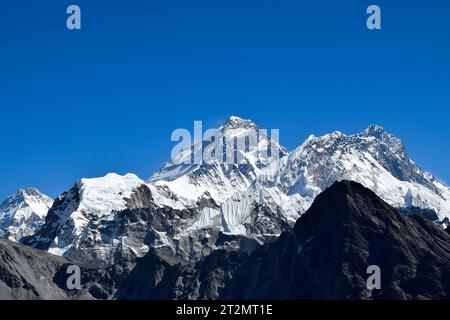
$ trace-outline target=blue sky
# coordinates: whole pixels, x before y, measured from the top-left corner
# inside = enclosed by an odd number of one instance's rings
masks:
[[[174,145],[170,140],[171,131],[181,127],[193,130],[193,120],[203,120],[206,127],[214,127],[233,114],[252,119],[264,128],[280,128],[280,141],[289,149],[295,148],[311,133],[318,135],[337,130],[347,133],[359,132],[373,122],[381,125],[404,140],[410,155],[418,164],[446,182],[450,182],[449,160],[450,118],[450,2],[439,0],[342,1],[322,0],[307,1],[191,0],[107,0],[40,1],[4,0],[0,2],[0,106],[1,110],[0,143],[0,199],[21,187],[34,186],[53,197],[68,188],[79,178],[101,176],[109,172],[133,172],[146,179],[167,160]],[[377,3],[382,9],[382,31],[370,31],[365,27],[366,7]],[[68,31],[65,25],[68,4],[78,4],[82,11],[82,31]]]

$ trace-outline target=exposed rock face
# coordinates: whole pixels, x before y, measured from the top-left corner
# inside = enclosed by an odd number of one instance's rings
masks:
[[[224,233],[219,230],[201,229],[189,229],[190,223],[200,215],[200,211],[209,206],[213,208],[217,206],[213,200],[207,198],[200,201],[197,207],[180,210],[165,206],[157,206],[154,202],[154,197],[150,188],[146,184],[142,184],[131,192],[128,196],[123,198],[123,208],[105,215],[99,215],[92,211],[82,209],[83,196],[79,186],[75,186],[70,190],[57,198],[46,219],[45,225],[33,236],[24,238],[23,243],[35,248],[80,261],[87,265],[94,267],[104,267],[113,265],[121,261],[129,261],[143,256],[152,248],[164,253],[169,256],[177,257],[187,260],[198,260],[217,249],[251,251],[268,240],[276,240],[273,236],[248,237],[244,235],[237,235]],[[248,228],[254,229],[256,235],[262,233],[267,222],[266,214],[256,207],[251,213],[252,218],[248,223]],[[79,223],[79,215],[83,216],[83,223]],[[289,224],[285,223],[281,226],[289,229]]]
[[[36,235],[26,238],[23,242],[38,249],[48,251],[55,254],[82,261],[93,266],[100,266],[112,265],[118,260],[128,260],[144,255],[148,250],[146,244],[150,244],[152,236],[158,228],[163,229],[161,216],[154,214],[149,188],[143,185],[133,191],[129,198],[124,198],[122,208],[116,212],[112,211],[107,215],[98,214],[87,209],[81,209],[82,193],[79,186],[75,186],[70,190],[59,197],[49,212],[44,226]],[[77,221],[81,219],[84,223]]]
[[[293,230],[283,233],[279,239],[272,243],[264,245],[249,253],[226,250],[217,250],[197,261],[188,261],[168,255],[164,248],[150,249],[144,257],[128,261],[122,260],[104,268],[95,268],[4,240],[0,240],[0,286],[1,298],[26,299],[261,299],[450,299],[450,235],[440,227],[416,215],[405,215],[389,205],[368,189],[357,183],[345,181],[335,184],[319,195],[311,207],[297,222]],[[70,291],[64,285],[67,278],[66,269],[71,263],[81,266],[82,290]],[[381,273],[381,290],[369,290],[366,284],[367,268],[372,265],[380,266]]]
[[[62,257],[57,257],[47,253],[5,240],[0,239],[0,299],[67,299],[70,295],[67,291],[57,285],[55,281],[55,276],[64,270],[66,266],[74,263]]]
[[[89,299],[111,299],[115,294],[120,284],[124,282],[136,264],[136,261],[125,261],[103,269],[90,268],[78,261],[68,259],[6,240],[0,239],[0,300],[46,300]],[[67,284],[69,277],[74,274],[68,267],[77,266],[80,271],[82,289],[70,289]]]
[[[152,248],[170,255],[187,260],[197,260],[218,249],[250,251],[262,244],[276,239],[276,235],[291,227],[280,212],[272,212],[254,202],[236,200],[233,207],[223,210],[212,198],[205,195],[192,207],[161,205],[158,201],[162,198],[160,190],[143,182],[133,175],[107,175],[106,177],[94,179],[83,179],[72,188],[58,197],[51,208],[41,229],[33,235],[22,239],[22,243],[58,255],[84,262],[87,265],[98,267],[110,266],[123,260],[132,260],[138,257],[142,257]],[[196,226],[195,221],[202,221],[202,215],[209,212],[221,228],[203,228],[200,222]],[[233,233],[234,223],[243,224],[249,232]],[[248,214],[241,221],[227,215],[231,212]]]
[[[222,296],[227,297],[253,299],[279,298],[305,299],[448,299],[450,295],[450,237],[440,228],[416,215],[408,216],[397,211],[369,190],[354,182],[337,183],[318,196],[311,208],[297,222],[292,232],[284,235],[274,244],[269,245],[255,252],[237,271]],[[371,265],[378,265],[381,269],[381,290],[368,290],[366,285],[367,269]]]
[[[393,208],[369,190],[356,183],[346,181],[335,184],[318,197],[308,212],[299,219],[292,231],[284,234],[274,243],[266,245],[250,254],[217,251],[195,264],[175,263],[153,253],[141,260],[118,292],[116,298],[187,299],[446,299],[450,298],[450,236],[440,228],[416,215],[405,215]],[[365,282],[369,276],[366,272],[370,265],[378,265],[381,270],[381,290],[369,290]],[[144,277],[150,281],[139,282]]]
[[[46,223],[33,235],[29,237],[26,237],[21,241],[25,244],[45,251],[49,249],[57,235],[61,230],[74,229],[74,222],[69,223],[65,227],[63,221],[66,222],[70,213],[75,211],[78,208],[80,200],[78,188],[74,187],[69,190],[61,194],[54,202],[45,218]]]
[[[150,226],[166,220],[154,213],[151,192],[144,182],[134,175],[128,175],[122,176],[111,174],[102,178],[81,180],[71,189],[58,197],[47,215],[45,224],[35,235],[23,239],[24,244],[59,255],[85,262],[95,266],[101,266],[112,265],[119,259],[129,260],[147,254],[151,236],[154,231]]]

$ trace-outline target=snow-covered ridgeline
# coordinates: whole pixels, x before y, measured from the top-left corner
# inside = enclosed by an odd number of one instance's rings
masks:
[[[371,126],[360,133],[351,135],[335,132],[319,137],[311,136],[290,154],[281,145],[275,145],[282,158],[268,165],[258,161],[257,148],[248,150],[243,155],[244,161],[241,165],[222,163],[218,161],[193,164],[177,164],[171,161],[165,165],[146,182],[131,174],[123,175],[109,174],[102,178],[82,179],[72,189],[58,197],[41,232],[30,241],[32,245],[48,250],[54,254],[76,256],[94,250],[99,258],[112,261],[126,251],[138,256],[144,255],[150,245],[188,252],[191,247],[203,247],[193,242],[204,234],[206,238],[218,233],[262,239],[267,236],[277,236],[288,225],[293,225],[300,215],[307,210],[317,195],[336,181],[345,180],[356,181],[371,189],[386,201],[396,207],[411,208],[418,207],[435,211],[440,221],[450,217],[450,189],[443,183],[421,169],[409,158],[402,141],[378,126]],[[254,130],[258,126],[249,120],[233,117],[219,130],[223,136],[244,138],[248,130]],[[142,217],[140,212],[129,220],[120,213],[130,209],[137,209],[130,203],[140,203],[151,206]],[[263,147],[269,145],[269,137],[261,135],[258,142]],[[134,202],[129,199],[137,197]]]

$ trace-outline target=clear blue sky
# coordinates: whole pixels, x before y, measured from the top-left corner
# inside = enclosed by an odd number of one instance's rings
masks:
[[[375,0],[309,0],[250,1],[246,0],[101,0],[48,1],[2,0],[0,4],[0,104],[1,111],[0,142],[0,200],[23,186],[35,186],[52,197],[69,188],[78,178],[100,176],[110,172],[133,172],[146,179],[170,157],[172,130],[181,127],[192,128],[194,120],[203,120],[206,126],[215,126],[232,114],[252,119],[264,128],[280,128],[281,143],[290,149],[296,148],[310,133],[318,135],[337,130],[354,134],[375,122],[403,139],[411,156],[420,166],[450,183],[450,2],[441,0]],[[365,28],[366,9],[369,4],[379,4],[382,10],[382,31],[370,31]],[[65,24],[67,6],[74,3],[82,8],[82,31],[67,31]]]

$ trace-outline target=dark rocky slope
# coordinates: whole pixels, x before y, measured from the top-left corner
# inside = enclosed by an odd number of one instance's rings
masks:
[[[251,254],[216,252],[194,265],[176,263],[153,253],[141,260],[119,290],[116,298],[125,299],[268,299],[450,299],[450,237],[445,231],[416,215],[406,215],[393,208],[360,184],[345,181],[335,184],[318,197],[311,208],[297,222],[292,232],[284,234],[274,243],[263,246]],[[367,269],[371,264],[381,267],[381,290],[369,290],[366,285]]]
[[[320,195],[309,210],[297,222],[293,231],[282,236],[275,244],[266,246],[253,254],[235,273],[232,280],[221,293],[221,298],[268,299],[413,299],[431,298],[438,299],[450,298],[450,237],[445,231],[416,215],[404,215],[386,203],[371,191],[356,183],[345,181],[335,184]],[[366,286],[367,268],[371,265],[378,265],[381,269],[381,290],[370,291]]]
[[[64,258],[54,256],[47,253],[5,240],[0,239],[0,299],[68,299],[72,294],[64,287],[65,281],[63,282],[61,276],[66,271],[68,266],[75,263]],[[75,293],[77,297],[81,297],[79,292]]]
[[[393,208],[368,189],[354,182],[343,181],[335,184],[319,195],[312,206],[297,222],[293,230],[283,234],[277,241],[263,246],[251,253],[217,250],[196,263],[172,257],[165,252],[152,249],[145,257],[129,261],[122,261],[106,268],[97,269],[82,267],[82,290],[69,292],[64,286],[67,276],[65,272],[66,266],[75,262],[6,241],[0,240],[0,298],[19,299],[232,299],[450,299],[450,235],[441,228],[417,215],[407,215]],[[366,285],[367,269],[372,264],[381,268],[381,290],[369,290]]]

